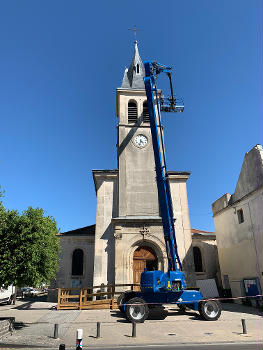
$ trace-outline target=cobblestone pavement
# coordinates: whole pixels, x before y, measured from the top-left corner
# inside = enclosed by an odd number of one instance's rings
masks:
[[[61,311],[53,310],[52,311],[45,315],[41,317],[38,321],[40,323],[44,323],[61,324],[68,323],[73,321],[80,315],[81,311],[77,310],[65,310]]]
[[[62,311],[52,310],[47,313],[43,316],[38,319],[37,322],[29,323],[20,322],[16,322],[15,327],[16,328],[13,334],[2,339],[0,343],[13,344],[29,345],[50,346],[58,346],[60,339],[53,339],[54,333],[54,324],[59,324],[59,337],[62,338],[66,333],[68,329],[74,321],[79,315],[80,311],[76,310],[72,310],[68,311],[64,310]]]

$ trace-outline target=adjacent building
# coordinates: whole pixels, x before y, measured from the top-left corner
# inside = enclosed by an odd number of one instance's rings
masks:
[[[233,297],[248,296],[253,296],[258,294],[262,294],[263,278],[263,258],[262,256],[263,248],[263,152],[261,144],[256,146],[246,153],[235,190],[233,194],[226,193],[212,204],[219,259],[223,286],[225,290],[231,292]],[[250,298],[252,304],[256,304],[256,299]]]

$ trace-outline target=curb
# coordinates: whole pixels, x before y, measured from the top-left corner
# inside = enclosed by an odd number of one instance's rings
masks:
[[[253,341],[244,341],[243,342],[237,341],[233,341],[211,342],[189,342],[167,343],[152,343],[124,344],[120,344],[122,343],[116,344],[84,345],[84,348],[95,349],[102,349],[100,348],[108,349],[112,349],[113,347],[116,349],[123,347],[128,348],[135,348],[150,347],[152,348],[166,346],[180,346],[184,347],[189,346],[196,347],[204,345],[215,345],[213,346],[220,345],[263,345],[263,341]],[[58,349],[59,345],[55,346],[44,346],[34,344],[30,345],[26,344],[4,343],[0,343],[0,349],[6,349],[10,348],[23,349],[27,348],[36,349]],[[72,345],[68,345],[66,349],[69,350],[76,349],[76,344]]]

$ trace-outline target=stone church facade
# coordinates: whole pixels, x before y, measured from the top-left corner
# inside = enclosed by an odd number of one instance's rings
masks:
[[[121,87],[116,89],[118,127],[117,148],[117,169],[111,170],[93,170],[93,177],[97,199],[96,224],[75,230],[59,234],[61,245],[60,268],[57,275],[56,287],[84,287],[93,285],[139,283],[140,274],[145,268],[167,270],[167,262],[161,217],[159,211],[156,177],[147,102],[144,86],[144,67],[138,51],[137,41],[135,44],[134,54],[129,68],[125,70]],[[189,285],[195,285],[195,274],[192,245],[192,237],[189,214],[186,183],[191,173],[183,171],[169,171],[169,177],[172,199],[178,250]],[[159,124],[159,133],[164,131]]]

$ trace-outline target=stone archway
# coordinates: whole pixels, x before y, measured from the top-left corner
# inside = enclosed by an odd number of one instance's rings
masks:
[[[140,276],[141,274],[144,270],[146,268],[151,271],[152,270],[157,270],[158,268],[158,259],[154,250],[151,248],[147,246],[140,246],[134,251],[133,258],[133,283],[136,284],[140,283]]]

